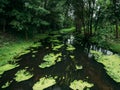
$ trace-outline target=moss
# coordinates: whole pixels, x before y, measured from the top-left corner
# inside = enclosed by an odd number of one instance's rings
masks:
[[[102,63],[104,66],[105,70],[106,70],[108,75],[114,80],[117,82],[120,82],[120,56],[119,56],[115,54],[116,55],[100,55],[99,58],[96,58],[97,62]],[[97,55],[95,53],[94,54],[92,53],[93,55]],[[96,51],[95,51],[97,53],[101,53]],[[98,57],[99,56],[97,56],[97,57]]]
[[[38,66],[41,68],[49,67],[53,65],[57,62],[61,61],[60,55],[61,56],[63,54],[59,53],[57,54],[51,53],[45,56],[44,57],[43,59],[45,62]]]
[[[43,77],[44,78],[41,78],[38,82],[34,84],[33,89],[34,90],[42,90],[46,89],[46,88],[51,86],[57,83],[56,82],[52,77],[47,78]]]
[[[16,67],[18,67],[18,65],[9,64],[5,64],[7,65],[0,66],[0,75],[1,75],[6,71],[10,70]]]
[[[28,79],[32,77],[33,75],[28,72],[27,71],[23,69],[23,70],[18,71],[15,75],[17,77],[13,78],[18,82],[20,82]]]
[[[71,51],[75,50],[75,47],[71,45],[68,45],[66,50]]]
[[[70,85],[70,88],[74,90],[84,90],[86,88],[87,89],[93,87],[93,84],[80,80],[76,81],[78,80],[74,80]]]

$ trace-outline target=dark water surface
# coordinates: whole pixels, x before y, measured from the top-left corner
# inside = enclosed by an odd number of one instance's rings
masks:
[[[64,46],[57,51],[53,51],[52,48],[53,42],[49,42],[50,37],[46,39],[41,41],[42,43],[42,47],[36,48],[30,48],[31,52],[27,54],[20,57],[19,58],[20,60],[15,63],[18,63],[20,66],[11,70],[7,71],[1,76],[0,81],[0,87],[2,87],[7,81],[12,81],[12,83],[8,86],[10,87],[4,88],[5,89],[0,88],[0,90],[33,90],[32,88],[35,83],[39,81],[40,78],[49,76],[53,77],[57,76],[58,77],[56,80],[56,84],[52,86],[45,89],[46,90],[72,90],[69,86],[71,85],[69,84],[75,80],[83,80],[94,84],[94,86],[89,90],[120,90],[120,88],[119,84],[114,81],[107,75],[105,70],[104,69],[102,64],[96,62],[92,56],[92,55],[89,54],[90,49],[91,49],[103,52],[106,54],[112,54],[112,52],[105,50],[100,49],[102,48],[96,48],[96,46],[92,45],[86,45],[88,44],[82,46],[81,44],[77,44],[73,43],[74,36],[69,36],[65,39],[59,37],[58,40],[59,38],[64,45]],[[43,62],[43,58],[46,54],[53,53],[51,52],[58,53],[58,52],[62,53],[62,60],[54,65],[50,67],[42,68],[39,67],[39,65]],[[17,82],[14,80],[15,74],[16,74],[18,70],[25,69],[25,68],[31,73],[33,74],[33,77],[27,80],[21,82]],[[75,49],[73,52],[69,51],[66,50],[67,46],[67,44],[74,44],[72,45],[76,48]],[[82,69],[76,69],[76,65],[78,66],[82,66]],[[33,53],[32,52],[35,51],[39,51],[33,55],[35,55],[35,57],[32,57]],[[75,57],[74,60],[71,60],[70,55],[72,55]],[[84,89],[87,90],[89,89]],[[29,68],[26,68],[27,67]]]

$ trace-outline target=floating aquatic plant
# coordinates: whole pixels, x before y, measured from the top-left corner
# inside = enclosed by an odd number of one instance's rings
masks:
[[[55,54],[53,53],[51,53],[45,56],[44,57],[43,59],[45,62],[38,66],[41,68],[49,67],[53,65],[57,62],[61,61],[60,55],[61,56],[63,55],[61,53]]]
[[[52,49],[56,51],[61,48],[64,44],[59,45],[51,47],[54,48]]]
[[[83,69],[83,67],[78,65],[75,66],[77,70]]]
[[[0,74],[1,76],[4,72],[12,69],[18,67],[18,65],[14,64],[15,65],[11,64],[7,64],[3,66],[0,66]]]
[[[11,80],[10,82],[6,82],[5,85],[2,86],[2,88],[7,88],[12,82]]]
[[[20,82],[28,79],[32,77],[34,75],[31,74],[27,71],[23,69],[23,70],[18,71],[15,75],[17,77],[13,78],[18,82]]]
[[[34,90],[44,90],[44,89],[53,85],[57,83],[56,82],[53,77],[46,78],[44,77],[42,78],[38,81],[38,82],[34,84],[33,89]]]
[[[75,48],[73,45],[68,45],[67,48],[68,51],[72,51],[76,49]]]
[[[86,87],[88,89],[94,86],[93,84],[80,80],[75,80],[71,83],[70,84],[70,88],[74,90],[84,90]]]

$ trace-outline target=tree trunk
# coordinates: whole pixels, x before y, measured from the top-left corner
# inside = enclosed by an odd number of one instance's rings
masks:
[[[7,31],[6,30],[6,20],[4,18],[3,23],[3,32]]]
[[[116,33],[116,38],[120,37],[119,36],[118,27],[118,23],[116,19],[115,31]]]
[[[25,37],[27,41],[28,39],[28,33],[26,29],[25,33]]]

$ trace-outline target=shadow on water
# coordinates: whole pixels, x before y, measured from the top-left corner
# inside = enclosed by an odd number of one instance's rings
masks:
[[[70,35],[71,36],[67,36],[66,39],[64,39],[60,40],[64,43],[64,46],[58,51],[53,51],[52,48],[52,43],[47,41],[49,41],[49,37],[45,40],[41,41],[43,46],[38,48],[30,48],[30,50],[31,52],[27,54],[20,57],[19,58],[20,60],[16,62],[19,64],[19,67],[13,69],[5,72],[4,73],[1,77],[0,80],[0,87],[2,87],[5,83],[9,81],[9,82],[12,81],[12,83],[6,88],[0,88],[0,90],[33,90],[33,88],[32,88],[35,83],[39,81],[40,78],[50,76],[55,77],[57,76],[56,80],[56,84],[52,86],[45,89],[46,90],[72,90],[69,86],[71,85],[69,84],[75,80],[83,80],[94,84],[94,86],[89,90],[120,90],[120,88],[119,84],[114,81],[107,75],[105,70],[104,69],[102,64],[96,62],[92,56],[88,54],[90,49],[99,50],[107,54],[112,54],[112,52],[106,50],[98,49],[97,47],[88,45],[87,48],[78,44],[74,44],[75,49],[76,48],[74,51],[70,51],[66,50],[68,44],[73,44],[74,38],[74,37]],[[51,53],[51,52],[58,53],[56,52],[61,52],[62,54],[62,60],[54,65],[50,66],[52,67],[40,68],[39,65],[44,62],[43,59],[45,55]],[[24,81],[18,82],[14,80],[16,72],[23,69],[25,69],[34,75],[29,79]],[[76,66],[82,66],[82,69],[76,69]],[[37,51],[38,52],[34,53],[35,57],[32,57],[33,53],[33,51]],[[74,58],[69,57],[72,55]]]

